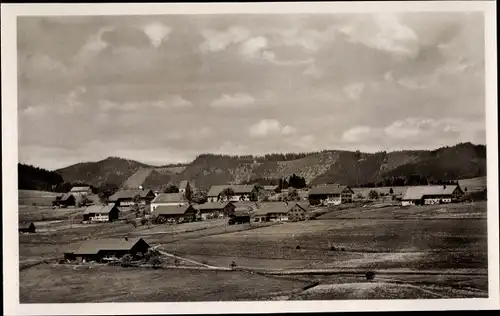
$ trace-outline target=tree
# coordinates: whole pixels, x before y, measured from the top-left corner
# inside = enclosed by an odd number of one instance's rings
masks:
[[[143,226],[147,224],[148,220],[147,221],[146,217],[142,217],[140,221],[141,225],[143,225]]]
[[[170,184],[164,189],[163,193],[179,193],[179,188],[176,186],[172,184]]]
[[[359,200],[364,199],[364,197],[362,193],[360,192],[359,192],[355,194],[355,198]]]
[[[300,197],[296,189],[289,189],[288,191],[287,200],[291,201],[300,200]]]
[[[373,200],[378,199],[379,195],[377,191],[375,190],[370,190],[369,194],[368,195],[369,198]]]
[[[391,189],[390,187],[389,194],[394,194],[394,192],[392,188]]]
[[[117,192],[119,188],[116,184],[110,183],[104,183],[96,189],[97,193],[98,196],[102,203],[107,203],[108,200],[110,196]]]
[[[153,268],[156,269],[160,268],[162,266],[163,262],[162,258],[160,256],[156,255],[156,256],[151,257],[149,261]]]
[[[124,267],[129,267],[131,264],[133,258],[132,257],[130,254],[127,254],[123,256],[120,260],[121,266]]]
[[[192,192],[191,187],[188,182],[185,191],[184,196],[187,201],[191,203],[192,201]]]
[[[229,199],[236,194],[232,188],[226,188],[219,194],[219,198],[221,199],[225,198]]]
[[[207,200],[207,192],[203,190],[195,190],[193,193],[191,198],[192,202],[199,204],[202,204],[206,202]]]

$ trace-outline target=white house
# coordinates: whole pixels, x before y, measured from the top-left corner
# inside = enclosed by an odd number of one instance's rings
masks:
[[[459,185],[429,185],[427,186],[416,186],[408,187],[404,193],[402,197],[402,206],[415,205],[429,205],[445,203],[450,203],[465,195]]]
[[[256,185],[216,185],[212,186],[207,194],[207,198],[208,202],[214,202],[229,201],[233,202],[244,201],[251,201],[256,191]],[[234,194],[230,197],[225,197],[220,194],[227,188],[231,189]]]
[[[162,206],[183,206],[188,204],[189,203],[185,198],[183,193],[160,193],[159,195],[154,198],[151,202],[151,211],[154,211],[157,207]]]
[[[337,205],[345,203],[351,203],[354,193],[352,189],[345,185],[331,184],[326,184],[322,185],[319,185],[311,189],[309,193],[309,200],[317,200],[323,205]]]

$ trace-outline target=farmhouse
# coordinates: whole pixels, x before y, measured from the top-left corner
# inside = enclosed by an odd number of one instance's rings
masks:
[[[106,239],[92,240],[87,241],[74,251],[67,251],[64,255],[65,259],[70,260],[76,260],[84,262],[94,261],[98,262],[114,260],[118,259],[127,254],[129,254],[136,258],[144,255],[150,247],[142,238],[110,238]]]
[[[285,204],[281,203],[272,202],[270,203],[263,204],[254,212],[254,222],[280,221],[288,220],[288,214],[287,216],[288,211]]]
[[[76,206],[76,200],[74,195],[69,193],[66,193],[56,197],[56,198],[57,199],[52,202],[53,206],[60,207]]]
[[[196,207],[200,212],[201,219],[206,220],[204,219],[216,218],[227,217],[231,215],[234,211],[236,207],[233,203],[229,202],[209,202],[197,205]]]
[[[76,195],[87,195],[92,194],[92,191],[90,186],[73,186],[69,193]]]
[[[459,185],[430,185],[428,186],[418,186],[408,187],[404,193],[401,199],[403,206],[410,205],[426,205],[433,204],[450,203],[455,201],[465,195]]]
[[[309,204],[310,203],[294,203],[289,209],[287,214],[288,216],[288,220],[295,221],[299,221],[309,219],[312,212],[311,208]]]
[[[34,224],[35,223],[29,222],[27,223],[19,223],[19,232],[24,233],[34,233],[36,232],[36,228]]]
[[[247,208],[236,208],[233,214],[230,215],[230,218],[228,222],[229,225],[238,224],[249,223],[250,221],[250,213]]]
[[[257,190],[255,185],[216,185],[212,186],[207,194],[207,199],[209,202],[228,201],[234,202],[239,201],[250,201],[256,199],[256,192]],[[220,194],[226,189],[231,189],[234,193],[234,195],[230,197],[225,197]]]
[[[310,190],[309,195],[309,200],[311,204],[316,203],[323,205],[338,205],[344,203],[351,203],[354,192],[353,193],[352,189],[345,185],[331,184],[325,184],[314,187]]]
[[[176,205],[170,205],[166,206],[157,206],[152,216],[156,217],[156,223],[176,223],[191,222],[195,220],[198,211],[191,205],[184,205],[180,206]]]
[[[162,193],[157,196],[151,201],[151,210],[153,211],[159,206],[179,206],[188,204],[188,202],[185,198],[183,193]]]
[[[116,193],[109,197],[108,202],[109,204],[113,204],[117,206],[129,206],[135,204],[135,199],[138,199],[139,203],[144,204],[148,204],[156,197],[152,190],[136,189],[130,189],[128,190],[121,190],[116,192]]]
[[[89,207],[84,211],[83,218],[84,221],[99,222],[110,222],[119,219],[119,208],[114,205],[94,205]]]

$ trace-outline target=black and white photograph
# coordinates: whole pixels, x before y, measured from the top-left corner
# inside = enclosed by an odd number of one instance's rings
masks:
[[[490,308],[499,306],[497,109],[495,9],[494,1],[383,3],[353,3],[279,4],[221,4],[2,5],[2,115],[4,263],[4,295],[10,295],[12,314],[46,313],[57,314],[102,313],[95,303],[143,303],[112,308],[109,313],[152,313],[149,303],[183,303],[183,308],[218,313],[223,301],[232,312],[249,312],[253,305],[264,311],[315,311],[394,309],[411,303],[414,309]]]

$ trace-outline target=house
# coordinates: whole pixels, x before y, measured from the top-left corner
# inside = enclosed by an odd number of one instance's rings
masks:
[[[298,221],[305,220],[309,219],[312,212],[311,206],[306,202],[298,202],[296,203],[291,204],[290,203],[291,207],[289,207],[287,215],[288,215],[288,220],[294,221]]]
[[[233,214],[236,207],[232,202],[209,202],[197,205],[196,207],[200,213],[201,219],[205,220],[206,219],[215,218],[228,217]]]
[[[333,205],[337,205],[345,203],[352,203],[354,193],[352,189],[345,185],[331,184],[323,184],[315,187],[310,190],[308,196],[310,204]]]
[[[52,202],[53,206],[58,207],[62,207],[64,208],[70,206],[75,206],[76,204],[76,199],[74,195],[70,193],[66,193],[56,197],[56,199]]]
[[[258,203],[254,201],[239,201],[235,202],[230,202],[234,204],[236,208],[246,208],[249,212],[253,212],[254,211],[259,207]]]
[[[152,190],[138,189],[128,189],[126,190],[121,190],[110,196],[108,200],[108,204],[113,204],[117,206],[129,206],[135,204],[135,199],[137,198],[140,204],[148,204],[156,197]]]
[[[189,204],[189,203],[185,198],[183,193],[160,193],[159,195],[154,198],[151,202],[151,210],[153,211],[159,206],[170,206],[172,205],[177,206]]]
[[[277,185],[265,185],[264,184],[263,189],[269,193],[276,193],[277,190],[279,186]]]
[[[74,251],[70,250],[66,251],[64,254],[65,259],[70,260],[76,260],[84,262],[95,261],[100,262],[119,259],[120,258],[127,254],[131,255],[135,258],[142,257],[147,252],[150,247],[148,243],[141,238],[107,238],[109,239],[90,240],[85,242]]]
[[[242,201],[247,201],[256,200],[257,196],[257,189],[255,185],[216,185],[212,186],[207,194],[207,198],[208,202],[229,201],[233,202]],[[234,195],[230,197],[224,197],[220,194],[229,187],[234,193]]]
[[[156,217],[156,223],[176,223],[191,222],[195,220],[198,212],[192,205],[169,205],[165,206],[158,206],[153,213],[153,216]]]
[[[235,210],[230,216],[228,223],[230,225],[248,223],[250,223],[250,213],[247,208],[236,208]]]
[[[34,233],[36,232],[36,228],[34,224],[35,223],[29,222],[27,223],[23,222],[21,223],[19,223],[19,232],[24,233]]]
[[[119,210],[117,206],[113,205],[94,205],[89,207],[84,211],[83,218],[84,221],[99,222],[110,222],[116,220],[118,220],[119,216]]]
[[[280,221],[288,220],[288,210],[284,203],[276,202],[261,204],[259,208],[255,210],[253,214],[254,222]]]
[[[70,193],[76,196],[83,195],[87,195],[92,194],[92,191],[90,186],[76,186],[72,187],[69,193]]]
[[[446,203],[450,203],[455,201],[464,196],[464,192],[462,190],[459,185],[429,185],[427,186],[416,186],[408,187],[404,193],[401,199],[403,206],[412,205],[425,205]]]

